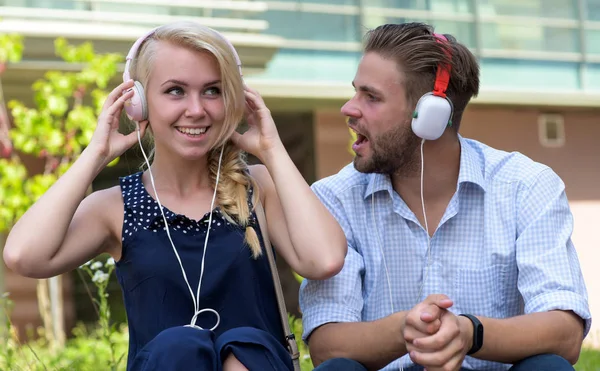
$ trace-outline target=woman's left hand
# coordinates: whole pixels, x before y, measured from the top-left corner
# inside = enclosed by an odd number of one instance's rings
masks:
[[[257,157],[264,163],[265,158],[272,150],[283,147],[270,111],[266,106],[260,94],[255,90],[246,86],[244,90],[246,101],[245,115],[248,126],[248,130],[243,135],[236,132],[232,135],[232,139],[235,144],[243,150]]]

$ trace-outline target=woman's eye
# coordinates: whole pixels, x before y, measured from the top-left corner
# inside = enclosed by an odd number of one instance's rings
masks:
[[[171,87],[173,88],[169,88],[166,92],[167,94],[176,95],[182,95],[184,90],[178,87]]]
[[[211,87],[207,89],[206,88],[205,94],[210,96],[219,95],[220,95],[221,92],[219,88],[217,87]]]

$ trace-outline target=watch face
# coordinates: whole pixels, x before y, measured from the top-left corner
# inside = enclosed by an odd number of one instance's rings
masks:
[[[482,324],[480,322],[476,327],[475,325],[475,330],[477,335],[476,338],[477,338],[477,342],[480,348],[483,344],[483,339],[484,329]]]

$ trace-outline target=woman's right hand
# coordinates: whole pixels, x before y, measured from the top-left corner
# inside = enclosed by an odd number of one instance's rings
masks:
[[[96,129],[88,146],[88,149],[93,150],[102,160],[104,165],[106,165],[118,157],[137,142],[137,135],[136,130],[127,135],[123,135],[118,131],[121,112],[133,95],[133,79],[120,84],[107,96],[100,115],[99,116]],[[148,123],[146,120],[139,123],[140,136],[143,137]]]

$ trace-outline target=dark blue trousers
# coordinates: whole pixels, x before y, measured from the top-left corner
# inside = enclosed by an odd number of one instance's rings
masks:
[[[188,327],[178,326],[161,332],[141,350],[138,353],[130,366],[130,371],[172,371],[189,370],[220,371],[224,361],[231,352],[249,370],[281,371],[293,370],[291,357],[286,348],[271,335],[264,331],[254,328],[245,327],[230,329],[216,338],[214,332]]]
[[[574,369],[570,363],[560,356],[548,354],[543,354],[527,358],[513,365],[508,371],[573,371]],[[356,361],[345,358],[335,358],[324,362],[314,369],[314,371],[335,371],[339,370],[350,371],[367,371],[366,367]],[[403,370],[408,371],[421,371],[425,368],[421,366],[412,366]],[[461,371],[475,371],[470,369],[461,368]]]

